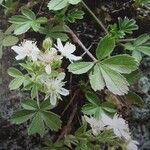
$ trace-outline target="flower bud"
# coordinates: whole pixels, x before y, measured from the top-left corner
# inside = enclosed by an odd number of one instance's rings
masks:
[[[47,37],[49,38],[47,38],[43,41],[43,45],[42,45],[45,50],[45,51],[51,48],[52,47],[52,43],[53,43],[51,38]]]

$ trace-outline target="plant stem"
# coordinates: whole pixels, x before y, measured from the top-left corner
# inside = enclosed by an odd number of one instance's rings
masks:
[[[10,9],[8,7],[2,4],[0,4],[0,5],[6,9]]]
[[[66,25],[65,27],[71,35],[75,43],[79,43],[77,44],[82,47],[82,49],[90,56],[88,57],[92,57],[90,58],[95,62],[97,62],[97,60],[89,51],[80,40],[70,28]]]
[[[120,39],[119,42],[131,42],[136,40],[136,38],[133,38],[129,39]]]
[[[81,1],[83,5],[87,10],[93,17],[96,21],[101,27],[103,30],[103,31],[107,33],[108,32],[104,25],[103,25],[102,21],[97,18],[96,16],[90,9],[83,1]]]

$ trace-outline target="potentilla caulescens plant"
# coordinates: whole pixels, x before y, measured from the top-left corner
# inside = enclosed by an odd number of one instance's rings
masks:
[[[122,99],[130,103],[142,106],[143,102],[141,98],[135,93],[129,90],[130,86],[134,81],[134,76],[138,74],[138,68],[143,55],[150,56],[149,35],[144,34],[135,39],[125,39],[129,34],[131,35],[138,27],[135,20],[126,17],[122,18],[118,18],[118,22],[110,25],[106,28],[103,24],[94,14],[82,0],[51,0],[43,3],[38,12],[34,12],[33,8],[38,6],[40,2],[24,4],[24,3],[19,4],[22,6],[19,12],[9,18],[11,25],[4,33],[0,32],[2,39],[2,46],[12,46],[11,48],[16,54],[17,67],[12,67],[8,70],[8,74],[14,78],[10,83],[10,90],[21,89],[31,94],[21,102],[21,109],[13,114],[11,119],[12,123],[19,124],[23,123],[29,120],[28,134],[30,135],[38,133],[42,138],[48,129],[59,133],[60,135],[55,139],[50,140],[45,144],[45,148],[50,149],[65,149],[88,150],[101,149],[105,143],[109,149],[137,150],[139,143],[132,139],[128,123],[118,112],[119,105]],[[97,47],[93,53],[90,52],[71,29],[66,24],[73,23],[77,20],[83,18],[84,12],[78,9],[78,5],[84,7],[97,22],[105,33],[97,45]],[[44,37],[44,41],[36,41],[30,38],[25,38],[30,31],[35,32],[35,39],[37,33]],[[70,126],[79,110],[81,119],[78,123],[79,128],[72,129]],[[74,54],[79,52],[79,48],[76,48],[77,44],[84,50],[85,54],[91,58],[91,62],[80,55]],[[126,50],[120,54],[113,53],[115,49],[118,45],[118,42]],[[73,83],[65,74],[72,76],[70,77],[75,79],[76,85],[68,85]],[[71,113],[68,120],[65,113],[70,107]],[[62,112],[60,116],[55,111],[61,106]],[[80,76],[86,77],[84,81],[80,82]],[[8,2],[2,1],[1,3],[4,7]],[[84,98],[80,98],[81,92],[85,94]],[[81,107],[78,102],[84,99]],[[75,6],[77,9],[72,9],[71,5]],[[48,9],[42,10],[46,5]],[[16,3],[14,6],[17,11],[17,5]],[[73,90],[72,86],[76,89],[75,93]],[[16,43],[20,40],[20,44]],[[70,101],[66,101],[69,97]],[[6,7],[5,13],[8,8]]]

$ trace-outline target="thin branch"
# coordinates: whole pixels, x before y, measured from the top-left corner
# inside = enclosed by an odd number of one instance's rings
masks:
[[[75,105],[70,116],[66,126],[64,127],[60,135],[57,140],[58,141],[62,139],[68,132],[68,131],[70,128],[72,122],[74,118],[77,111],[77,104],[75,104]]]
[[[83,48],[82,49],[90,56],[88,57],[92,57],[90,58],[95,62],[97,62],[97,60],[89,51],[80,40],[71,29],[67,26],[65,26],[68,31],[71,35],[75,43],[78,43],[79,46]]]
[[[70,100],[68,104],[64,109],[64,110],[61,114],[62,117],[66,111],[72,103],[73,101],[79,93],[80,90],[77,90],[74,94],[72,98]]]
[[[83,5],[92,16],[101,27],[103,30],[103,31],[107,33],[108,31],[107,30],[100,19],[99,20],[96,16],[84,2],[82,0],[82,3]]]

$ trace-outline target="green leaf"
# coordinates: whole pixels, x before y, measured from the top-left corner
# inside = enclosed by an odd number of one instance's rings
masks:
[[[83,0],[68,0],[69,3],[73,5],[75,5],[82,1]]]
[[[32,118],[35,112],[34,111],[26,110],[22,110],[18,111],[12,115],[11,120],[12,123],[15,124],[19,124],[23,123]]]
[[[54,108],[54,106],[50,104],[50,100],[48,99],[44,101],[40,104],[40,109],[43,110],[49,110],[53,108]]]
[[[37,84],[35,84],[32,86],[31,95],[32,100],[33,99],[38,95],[38,91],[39,89]]]
[[[31,25],[31,23],[29,21],[28,23],[16,26],[14,32],[15,35],[19,35],[24,33],[28,31],[30,29]]]
[[[132,43],[128,43],[124,44],[125,49],[133,51],[132,54],[135,58],[137,61],[138,62],[140,62],[141,58],[142,58],[140,54],[138,53],[140,52],[144,53],[146,55],[150,56],[150,45],[146,43],[150,38],[150,36],[146,34],[144,34],[140,36]]]
[[[135,51],[135,46],[131,43],[126,43],[123,45],[125,49],[133,51],[134,49]]]
[[[129,74],[124,74],[124,76],[128,82],[128,83],[132,84],[137,83],[137,82],[139,78],[140,80],[141,74],[139,70],[136,70],[131,73]]]
[[[48,6],[49,10],[52,10],[56,11],[62,9],[68,5],[68,0],[50,0],[50,3],[49,1]]]
[[[87,94],[85,95],[88,101],[93,104],[96,105],[100,105],[101,103],[99,97],[94,93],[89,91],[85,93]]]
[[[131,103],[139,106],[143,106],[144,105],[144,101],[143,100],[140,96],[133,92],[132,92],[128,91],[130,92],[126,95],[127,100],[129,100],[131,102],[133,102]]]
[[[73,10],[69,12],[68,13],[66,17],[66,20],[72,23],[73,23],[78,19],[83,19],[84,12],[79,10]]]
[[[26,32],[31,28],[36,32],[40,30],[41,26],[41,24],[45,23],[47,22],[47,18],[45,17],[41,17],[37,19],[36,20],[36,15],[31,10],[27,8],[26,8],[22,10],[22,15],[20,15],[12,16],[9,20],[9,22],[13,24],[14,26],[15,24],[14,30],[14,34],[18,35],[22,34]]]
[[[45,129],[44,127],[44,123],[42,117],[41,119],[41,115],[40,112],[38,112],[33,119],[28,129],[28,134],[31,135],[35,134],[36,133],[40,134],[41,137],[43,137]]]
[[[97,107],[99,109],[100,106],[98,106],[88,103],[89,104],[85,104],[82,108],[82,112],[87,115],[94,115],[94,117],[97,111]]]
[[[17,44],[19,40],[18,37],[10,35],[6,36],[3,40],[2,45],[5,46],[11,46]]]
[[[140,36],[134,41],[134,45],[136,46],[139,46],[147,42],[150,38],[150,36],[148,34],[144,34]]]
[[[113,70],[121,73],[125,73],[129,74],[130,73],[138,68],[137,65],[137,63],[134,58],[128,55],[124,54],[125,55],[119,55],[113,56],[109,58],[102,61],[103,64],[109,68]]]
[[[136,49],[141,52],[145,54],[146,55],[150,56],[150,46],[143,45],[141,46],[140,46],[137,48]]]
[[[69,38],[67,34],[66,35],[66,31],[64,25],[57,25],[55,26],[48,26],[48,28],[44,29],[44,35],[45,33],[47,37],[50,37],[55,39],[59,38],[63,41],[65,41]]]
[[[8,74],[13,77],[18,78],[22,77],[23,76],[22,72],[21,72],[17,69],[13,67],[10,67],[8,70]]]
[[[94,63],[92,62],[75,62],[77,63],[73,63],[68,66],[69,73],[70,72],[72,72],[74,74],[81,74],[85,73],[91,69],[94,65]]]
[[[124,77],[125,76],[123,76],[119,73],[111,69],[104,65],[101,65],[100,67],[102,74],[103,77],[107,88],[113,93],[117,95],[123,95],[127,93],[129,89],[128,88],[129,84]]]
[[[22,25],[28,23],[26,22],[31,22],[31,20],[29,20],[26,16],[20,15],[14,15],[16,16],[12,16],[9,20],[10,23],[18,25]]]
[[[21,104],[24,109],[29,110],[34,110],[34,111],[38,109],[38,106],[36,101],[35,100],[27,99],[28,100],[24,100]]]
[[[132,53],[132,57],[134,57],[137,62],[138,62],[139,64],[142,59],[142,55],[139,51],[135,51],[135,49]]]
[[[86,122],[82,124],[75,132],[75,137],[81,137],[85,132],[86,134],[87,127],[87,123]]]
[[[115,39],[111,37],[108,35],[106,36],[102,39],[100,41],[96,50],[96,55],[99,60],[100,60],[110,55],[113,50],[114,50],[115,46]]]
[[[107,102],[105,102],[101,104],[102,109],[106,111],[107,112],[112,113],[116,113],[117,110],[115,105],[113,103]]]
[[[26,15],[26,19],[27,18],[30,20],[35,20],[36,18],[36,16],[34,12],[27,8],[25,8],[21,10],[22,13],[25,17]]]
[[[104,79],[101,72],[100,68],[98,64],[97,63],[94,67],[94,70],[90,72],[89,77],[90,83],[93,90],[96,91],[104,89],[105,85]]]
[[[18,78],[16,78],[11,81],[9,85],[10,90],[15,90],[19,88],[23,83],[24,82],[24,78],[22,77]]]
[[[113,103],[108,102],[104,102],[102,103],[98,97],[97,96],[97,95],[91,92],[87,92],[86,95],[87,100],[91,103],[89,103],[85,104],[82,108],[82,112],[87,115],[93,115],[98,118],[100,117],[103,112],[104,114],[104,111],[111,113],[115,113],[116,112],[116,108],[115,105],[111,104]]]
[[[134,19],[130,19],[126,17],[124,19],[120,18],[118,18],[118,22],[119,30],[120,30],[125,33],[132,34],[133,32],[134,31],[138,29],[138,25],[137,27],[136,22]]]
[[[49,11],[50,10],[54,10],[55,11],[65,8],[69,3],[73,5],[77,4],[82,1],[80,0],[51,0],[48,4]]]
[[[41,114],[44,121],[47,127],[48,126],[51,130],[58,131],[61,127],[61,121],[59,116],[54,113],[46,111],[42,111]]]

